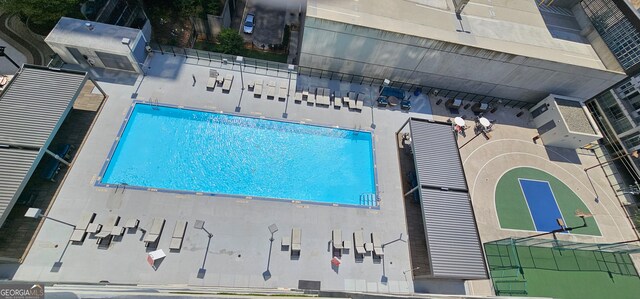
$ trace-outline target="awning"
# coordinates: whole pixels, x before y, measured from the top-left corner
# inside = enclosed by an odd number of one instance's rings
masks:
[[[421,207],[429,260],[430,273],[433,278],[484,279],[488,278],[485,264],[472,206],[469,198],[467,185],[456,141],[450,124],[434,122],[420,119],[411,118],[409,122],[416,173],[418,180]]]
[[[87,79],[87,74],[83,72],[53,69],[43,67],[24,65],[18,72],[0,96],[0,150],[0,214],[0,226],[2,225],[23,189],[53,138],[72,107],[83,86]]]

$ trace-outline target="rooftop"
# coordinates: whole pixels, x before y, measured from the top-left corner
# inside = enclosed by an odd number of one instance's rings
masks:
[[[505,53],[603,70],[607,69],[589,43],[582,43],[553,37],[534,0],[493,1],[486,4],[472,1],[467,4],[462,13],[462,21],[457,19],[453,8],[447,0],[408,0],[398,1],[370,0],[365,2],[338,0],[309,0],[307,6],[307,16],[426,38]],[[562,26],[566,20],[558,20],[556,25]],[[468,33],[458,32],[462,25]]]
[[[66,17],[62,17],[53,29],[45,39],[46,42],[51,42],[66,45],[92,45],[95,49],[113,52],[128,53],[130,50],[122,44],[122,38],[129,38],[131,42],[134,42],[141,30],[102,23],[75,19]]]
[[[594,129],[589,119],[586,114],[582,104],[579,102],[555,98],[556,103],[558,107],[560,113],[565,120],[568,127],[570,131],[589,134],[596,135],[598,134]]]

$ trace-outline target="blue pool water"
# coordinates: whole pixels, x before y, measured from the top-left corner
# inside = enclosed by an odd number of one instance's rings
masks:
[[[564,219],[554,196],[549,183],[545,181],[540,181],[523,179],[519,179],[519,182],[528,205],[537,231],[548,232],[558,229],[559,226],[556,220],[559,218]]]
[[[160,189],[191,191],[198,192],[357,205],[361,205],[360,198],[363,193],[375,193],[375,185],[372,146],[372,137],[370,133],[219,114],[160,106],[157,110],[147,104],[136,104],[101,180],[102,184],[123,184]]]

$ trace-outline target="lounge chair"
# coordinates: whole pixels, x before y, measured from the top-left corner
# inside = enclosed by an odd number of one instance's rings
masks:
[[[117,226],[120,220],[120,216],[115,215],[111,215],[107,220],[100,231],[95,236],[97,239],[96,243],[102,245],[109,245],[113,236],[112,233],[118,227],[122,233],[124,228]]]
[[[356,96],[355,92],[348,92],[348,93],[347,97],[343,98],[343,102],[348,109],[354,109],[356,104]]]
[[[332,230],[332,243],[334,248],[338,250],[344,249],[343,248],[343,246],[342,233],[340,229],[336,229]]]
[[[96,216],[96,213],[84,213],[78,222],[77,222],[73,232],[70,238],[70,241],[77,242],[83,242],[85,238],[87,233],[87,229],[89,225],[89,224],[93,222]]]
[[[213,69],[210,69],[209,78],[207,82],[207,84],[206,89],[209,90],[213,91],[216,85],[216,81],[218,76],[219,75],[217,71]]]
[[[311,105],[311,106],[315,105],[316,99],[316,88],[310,88],[309,92],[308,90],[307,105]]]
[[[254,92],[254,97],[259,98],[261,98],[263,86],[263,80],[256,80],[253,92]]]
[[[154,218],[152,222],[151,228],[147,231],[143,240],[145,243],[145,247],[147,247],[151,244],[157,242],[160,237],[161,233],[162,233],[165,222],[165,219],[159,218]]]
[[[300,92],[296,92],[294,98],[294,102],[297,103],[301,103],[303,99],[302,93]]]
[[[278,100],[283,101],[285,101],[287,97],[287,87],[283,86],[279,86],[278,99]]]
[[[363,236],[363,232],[360,230],[355,232],[354,233],[354,244],[355,250],[357,254],[364,255],[366,252],[364,245],[365,244]]]
[[[340,109],[342,106],[342,101],[343,101],[341,96],[336,92],[336,93],[333,100],[334,106],[334,108]]]
[[[322,88],[318,88],[317,92],[316,101],[316,105],[329,106],[331,105],[329,94],[330,94],[330,90],[328,89]]]
[[[294,228],[292,229],[291,242],[291,252],[292,254],[297,253],[298,253],[298,255],[301,250],[301,229],[299,228]]]
[[[276,88],[276,84],[274,81],[270,81],[267,85],[267,99],[273,99],[275,98]]]
[[[303,101],[307,101],[309,97],[309,91],[306,87],[302,92],[302,99]]]
[[[360,93],[357,94],[357,95],[354,109],[357,111],[361,111],[363,107],[363,105],[365,98],[364,94]]]
[[[232,74],[229,74],[225,76],[224,81],[222,88],[222,91],[228,93],[230,92],[230,88],[231,88],[234,77]]]
[[[173,250],[180,250],[182,245],[184,236],[186,231],[187,223],[187,221],[177,221],[176,225],[174,229],[170,245],[169,249]]]
[[[371,237],[373,245],[373,251],[376,256],[380,257],[384,256],[383,246],[380,237],[380,235],[381,234],[373,232],[375,233],[371,233]]]

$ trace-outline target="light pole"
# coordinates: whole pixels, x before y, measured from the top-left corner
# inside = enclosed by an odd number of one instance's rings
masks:
[[[291,73],[295,70],[295,66],[291,64],[289,64],[288,67],[288,81],[287,98],[288,98],[290,94],[290,89],[291,77]]]
[[[245,89],[243,79],[243,72],[242,68],[243,64],[243,57],[241,56],[237,56],[236,59],[236,63],[237,61],[240,65],[241,81],[242,86],[241,89],[243,90]]]
[[[210,245],[211,240],[213,236],[204,226],[205,222],[204,220],[196,220],[194,227],[196,229],[201,229],[205,231],[207,233],[208,237],[208,241],[207,246],[204,257],[202,266],[201,267],[198,271],[197,277],[201,279],[203,279],[206,273],[206,270],[205,265]]]
[[[42,214],[42,210],[38,208],[29,208],[25,214],[24,216],[30,218],[38,219],[40,218],[44,218],[70,226],[74,228],[76,227],[75,225],[59,220],[52,218]]]
[[[17,68],[20,69],[20,66],[12,59],[7,55],[6,56],[5,49],[7,47],[3,46],[0,46],[0,57],[4,56],[5,57]]]
[[[385,87],[391,84],[391,82],[389,79],[385,79],[383,80],[383,84],[381,87],[377,96],[375,100],[372,100],[371,105],[371,113],[372,119],[371,128],[374,129],[375,129],[376,126],[374,120],[374,111],[373,113],[375,102],[376,104],[378,100],[381,96],[383,92]]]

